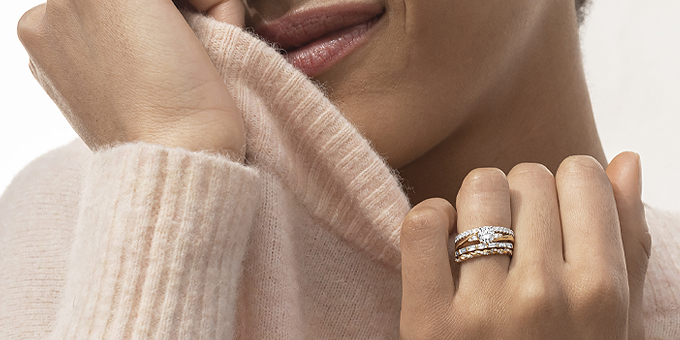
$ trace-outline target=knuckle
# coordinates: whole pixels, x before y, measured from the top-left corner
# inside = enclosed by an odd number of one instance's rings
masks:
[[[41,4],[25,12],[19,20],[17,24],[17,35],[22,44],[27,48],[31,47],[36,44],[37,40],[41,34],[42,18],[45,12],[45,4]]]
[[[526,179],[531,180],[537,180],[541,181],[550,180],[554,180],[554,177],[551,171],[545,166],[541,164],[535,163],[522,163],[515,166],[508,174],[508,180],[522,180]]]
[[[556,178],[591,180],[598,180],[606,177],[603,167],[596,159],[590,156],[583,156],[571,156],[565,159],[561,164],[557,172]]]
[[[505,307],[499,303],[498,297],[492,298],[478,295],[472,296],[459,300],[452,315],[452,320],[456,320],[448,324],[454,324],[458,334],[467,334],[466,339],[485,339],[496,338],[489,328],[489,320],[499,320],[501,315],[505,314],[507,311]],[[484,334],[484,337],[469,337],[473,334]],[[496,306],[493,308],[484,308],[484,306]]]
[[[414,208],[406,217],[402,225],[401,235],[402,241],[411,242],[416,242],[420,240],[427,239],[438,232],[442,227],[446,228],[448,221],[444,215],[440,213],[435,209],[428,207],[422,207],[418,208]]]
[[[472,170],[466,177],[466,180],[472,183],[480,182],[484,183],[490,180],[497,179],[506,177],[505,176],[501,169],[495,168],[480,168]]]
[[[531,279],[524,282],[518,297],[520,302],[519,313],[526,317],[531,317],[549,314],[551,315],[559,311],[564,302],[564,297],[556,285],[545,275],[530,275]]]
[[[479,168],[471,171],[465,178],[461,186],[461,188],[458,194],[458,199],[465,197],[467,195],[489,192],[496,192],[500,190],[509,190],[506,177],[502,170],[495,168]]]
[[[576,313],[581,315],[595,317],[603,313],[614,313],[628,310],[629,298],[627,279],[625,274],[615,274],[605,271],[601,271],[601,273],[596,275],[591,274],[582,276],[579,285],[577,285],[573,305]]]

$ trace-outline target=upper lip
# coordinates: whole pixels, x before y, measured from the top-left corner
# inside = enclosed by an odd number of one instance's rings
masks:
[[[293,50],[306,45],[328,34],[376,19],[384,13],[384,7],[377,4],[359,4],[355,3],[314,8],[293,12],[270,22],[266,22],[255,27],[255,32],[270,42],[289,52]]]

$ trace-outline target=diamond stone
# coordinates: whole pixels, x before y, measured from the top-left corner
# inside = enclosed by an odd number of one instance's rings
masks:
[[[484,243],[488,243],[492,242],[495,238],[495,234],[492,228],[490,227],[481,227],[478,233],[478,237],[480,241]]]

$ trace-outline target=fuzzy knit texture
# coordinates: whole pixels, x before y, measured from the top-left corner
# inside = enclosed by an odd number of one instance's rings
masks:
[[[392,171],[366,141],[306,76],[293,69],[275,50],[240,29],[193,13],[187,16],[244,115],[247,132],[247,165],[237,164],[222,156],[144,144],[128,144],[93,153],[79,140],[40,157],[19,174],[0,199],[0,339],[398,339],[400,309],[399,224],[409,209],[408,201]],[[654,242],[644,301],[648,339],[680,339],[680,215],[648,209],[647,214]]]

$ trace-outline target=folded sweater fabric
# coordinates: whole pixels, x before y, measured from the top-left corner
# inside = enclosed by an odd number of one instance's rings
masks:
[[[247,133],[247,166],[233,162],[222,156],[145,144],[128,144],[93,153],[79,140],[39,158],[18,175],[0,199],[0,339],[398,339],[401,288],[398,249],[399,224],[409,209],[408,201],[392,171],[367,142],[305,75],[292,68],[275,50],[240,29],[197,14],[186,15],[243,112]],[[655,239],[645,293],[645,315],[648,339],[680,339],[680,217],[648,208],[648,220]]]

